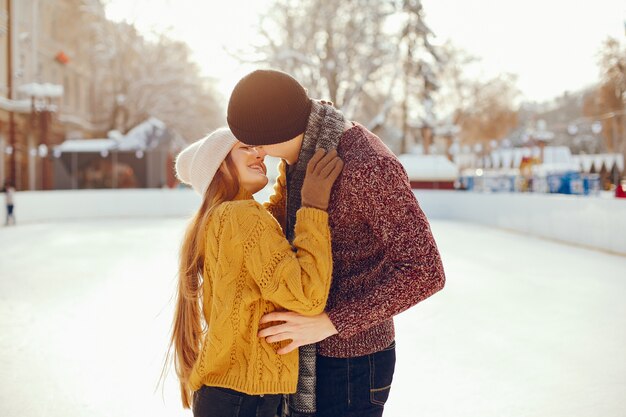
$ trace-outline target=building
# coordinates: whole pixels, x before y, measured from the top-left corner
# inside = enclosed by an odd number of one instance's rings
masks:
[[[2,58],[0,72],[0,149],[4,157],[0,163],[0,179],[12,178],[18,190],[54,189],[53,166],[50,149],[68,138],[89,138],[102,133],[94,123],[92,66],[91,39],[93,35],[90,25],[93,14],[86,15],[85,6],[102,7],[97,0],[0,0],[0,54]]]
[[[10,178],[14,178],[22,172],[16,172],[15,164],[17,159],[21,159],[21,155],[16,158],[14,152],[17,137],[16,128],[19,120],[15,120],[15,111],[24,110],[24,106],[28,103],[18,103],[12,100],[11,83],[12,79],[10,70],[12,63],[11,57],[15,54],[12,53],[12,31],[10,30],[12,25],[11,17],[11,0],[0,0],[0,183],[4,183],[5,179]]]
[[[107,21],[101,0],[0,0],[0,167],[0,182],[10,178],[18,190],[44,190],[74,188],[122,187],[122,181],[99,181],[99,177],[114,177],[123,164],[132,170],[135,180],[125,185],[141,187],[173,186],[176,181],[172,178],[174,155],[185,143],[182,135],[193,137],[206,133],[209,127],[222,125],[222,112],[190,58],[185,46],[179,42],[154,42],[146,40],[133,25]],[[120,136],[127,138],[131,131],[153,117],[162,120],[172,134],[155,149],[118,150],[93,154],[76,152],[73,158],[81,163],[96,165],[73,170],[65,151],[68,146],[99,138],[104,141]],[[146,57],[153,60],[151,66],[144,63]],[[87,144],[90,150],[95,144]]]
[[[155,118],[150,118],[131,129],[126,135],[114,135],[108,138],[98,139],[69,139],[52,149],[56,189],[70,189],[87,188],[92,189],[115,188],[154,188],[173,187],[176,183],[173,166],[172,149],[180,145],[176,143],[177,137],[163,122]]]

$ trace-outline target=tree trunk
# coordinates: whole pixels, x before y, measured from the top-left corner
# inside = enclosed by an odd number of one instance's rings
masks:
[[[430,154],[430,146],[432,142],[432,135],[433,131],[431,127],[425,126],[426,127],[422,127],[421,131],[423,140],[423,146],[425,156]]]

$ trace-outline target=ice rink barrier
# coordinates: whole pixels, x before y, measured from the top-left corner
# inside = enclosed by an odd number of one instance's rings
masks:
[[[420,205],[430,219],[454,220],[471,222],[617,253],[626,255],[626,200],[609,198],[548,194],[516,193],[482,193],[436,190],[420,190],[415,192]],[[126,190],[94,190],[17,192],[15,198],[15,212],[18,223],[66,221],[107,218],[190,217],[198,207],[200,198],[189,189],[130,189]],[[268,196],[269,188],[256,195],[257,200],[262,201]]]

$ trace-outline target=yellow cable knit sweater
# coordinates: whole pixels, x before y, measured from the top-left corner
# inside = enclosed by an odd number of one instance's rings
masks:
[[[196,390],[203,385],[225,387],[249,394],[275,394],[296,392],[299,356],[297,349],[285,355],[277,355],[276,350],[290,341],[269,344],[257,335],[260,329],[259,320],[264,314],[276,310],[288,310],[307,315],[315,315],[324,311],[332,277],[332,259],[328,214],[324,211],[312,208],[302,208],[297,212],[296,235],[293,248],[286,239],[278,221],[270,213],[280,216],[284,206],[284,196],[280,194],[280,178],[276,188],[277,192],[265,207],[254,201],[249,193],[241,192],[235,201],[223,203],[215,209],[206,230],[206,250],[203,289],[203,313],[209,329],[204,336],[201,351],[189,379],[191,389]]]

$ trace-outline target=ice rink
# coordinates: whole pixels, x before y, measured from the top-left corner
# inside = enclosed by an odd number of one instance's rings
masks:
[[[398,365],[385,416],[472,417],[626,417],[626,257],[613,255],[471,224],[448,221],[430,222],[444,261],[447,279],[444,290],[396,318]],[[186,220],[171,218],[85,221],[0,228],[0,417],[95,417],[190,416],[191,412],[182,410],[172,371],[163,389],[156,389],[171,323],[178,247]]]

